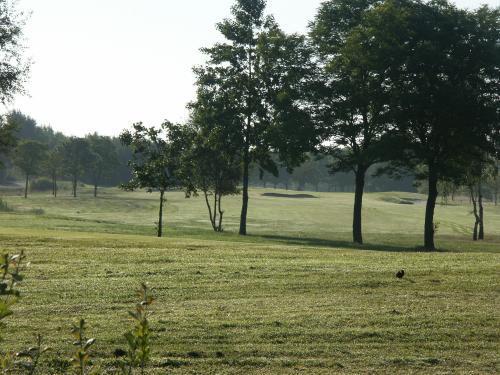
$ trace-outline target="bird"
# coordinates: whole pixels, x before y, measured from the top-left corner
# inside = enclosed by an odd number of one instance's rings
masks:
[[[124,350],[120,348],[119,348],[115,350],[114,351],[113,353],[116,358],[118,358],[123,357],[127,355],[127,352]]]
[[[400,279],[402,279],[404,277],[405,273],[405,272],[403,269],[401,270],[396,273],[396,277]]]

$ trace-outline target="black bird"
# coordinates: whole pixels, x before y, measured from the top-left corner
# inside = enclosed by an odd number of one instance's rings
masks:
[[[396,275],[397,278],[402,279],[404,277],[405,273],[405,271],[403,270],[401,270],[397,272]]]
[[[127,355],[127,352],[124,350],[120,348],[119,348],[115,350],[114,351],[113,353],[116,358],[118,358],[123,357]]]

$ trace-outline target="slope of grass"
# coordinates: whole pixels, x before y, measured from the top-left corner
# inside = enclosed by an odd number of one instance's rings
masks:
[[[78,317],[86,317],[90,326],[90,334],[99,340],[93,354],[104,370],[109,370],[114,364],[113,351],[125,345],[121,335],[130,325],[126,312],[134,303],[134,290],[140,281],[147,280],[157,297],[152,316],[154,358],[150,373],[259,373],[321,373],[460,372],[493,373],[498,370],[499,321],[498,316],[498,275],[499,255],[495,253],[452,253],[384,252],[258,244],[185,239],[160,240],[148,237],[105,234],[1,229],[0,236],[4,250],[13,252],[24,248],[31,262],[22,290],[24,296],[9,323],[7,340],[1,347],[19,349],[32,344],[34,332],[41,332],[54,349],[43,363],[46,373],[61,372],[70,356],[69,324]],[[393,274],[402,267],[407,270],[407,278],[398,281]]]
[[[169,193],[167,205],[167,239],[154,239],[157,196],[145,193],[127,193],[108,188],[96,201],[87,190],[78,200],[62,196],[55,200],[39,193],[26,200],[17,196],[4,197],[14,212],[0,213],[0,238],[2,249],[11,253],[25,250],[31,263],[22,286],[23,298],[15,308],[15,315],[9,318],[2,350],[18,350],[32,345],[34,333],[42,333],[53,349],[44,359],[42,373],[67,373],[72,341],[68,330],[72,321],[83,316],[89,323],[89,335],[97,338],[93,362],[109,374],[116,363],[112,351],[125,345],[122,335],[131,325],[126,313],[135,304],[135,291],[140,281],[148,281],[158,299],[152,307],[153,361],[148,373],[244,374],[309,373],[498,373],[499,327],[500,210],[489,204],[486,209],[487,241],[475,244],[470,240],[471,218],[467,205],[439,206],[436,215],[439,222],[438,244],[443,251],[432,253],[414,251],[420,243],[424,207],[421,196],[403,193],[368,194],[365,201],[366,246],[354,247],[349,243],[352,194],[313,194],[317,199],[296,199],[261,196],[268,190],[252,190],[249,238],[235,235],[240,204],[238,197],[226,199],[226,232],[222,235],[211,233],[202,199],[185,199],[181,193]],[[396,279],[394,273],[403,267],[408,275],[402,280]],[[401,200],[413,200],[413,205],[397,203]]]

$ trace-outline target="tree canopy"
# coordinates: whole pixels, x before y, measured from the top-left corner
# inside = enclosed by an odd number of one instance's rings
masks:
[[[219,125],[223,127],[228,141],[237,149],[242,163],[242,184],[243,198],[239,231],[242,236],[248,232],[246,227],[248,207],[249,168],[252,163],[256,163],[262,170],[277,173],[277,167],[270,155],[273,150],[279,154],[282,161],[292,165],[302,161],[303,152],[308,149],[311,142],[307,139],[315,137],[307,114],[300,102],[300,89],[307,78],[307,69],[309,62],[309,55],[302,36],[294,35],[289,36],[281,31],[273,18],[265,15],[266,2],[262,0],[237,0],[231,9],[232,18],[224,20],[216,26],[225,38],[225,42],[201,50],[208,56],[208,63],[203,67],[196,67],[194,71],[197,77],[198,95],[193,107],[198,109],[203,107],[212,112]]]

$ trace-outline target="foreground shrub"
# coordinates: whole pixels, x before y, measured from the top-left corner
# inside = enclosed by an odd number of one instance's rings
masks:
[[[6,328],[5,319],[13,314],[12,307],[18,300],[21,295],[16,286],[24,279],[20,272],[25,257],[23,252],[15,255],[3,254],[0,258],[0,270],[1,274],[0,279],[0,340],[2,340],[2,335]],[[4,370],[4,372],[8,371],[13,365],[13,357],[12,353],[7,353],[0,357],[0,369]]]
[[[153,303],[154,299],[151,294],[150,290],[146,284],[142,283],[140,288],[137,293],[139,298],[139,301],[136,305],[135,311],[130,311],[129,314],[134,321],[134,328],[124,335],[128,345],[127,358],[121,365],[122,373],[128,375],[133,374],[133,369],[140,368],[142,375],[150,358],[150,330],[148,318],[148,307]]]
[[[133,328],[124,334],[128,350],[118,349],[114,352],[125,358],[119,364],[119,369],[123,375],[133,375],[137,369],[143,375],[151,355],[150,339],[151,331],[149,323],[149,307],[154,301],[150,290],[146,284],[142,283],[137,293],[139,299],[133,311],[129,311],[129,316],[134,320]],[[12,307],[18,300],[20,296],[17,286],[23,279],[21,272],[25,255],[22,253],[14,255],[5,254],[0,257],[0,341],[6,326],[4,319],[13,314]],[[36,374],[42,355],[51,349],[43,344],[43,336],[37,333],[35,345],[14,355],[10,352],[0,356],[0,373],[8,374],[15,373],[19,370],[30,375]],[[87,326],[85,319],[80,319],[72,325],[71,332],[74,338],[73,345],[75,349],[71,362],[77,375],[88,375],[101,373],[100,368],[90,366],[90,350],[97,340],[86,336]]]
[[[95,338],[86,338],[86,332],[87,326],[84,319],[80,319],[78,322],[74,323],[72,327],[71,332],[74,337],[76,341],[73,342],[73,344],[76,348],[74,355],[72,359],[72,362],[77,371],[77,375],[84,375],[88,373],[87,369],[90,356],[89,350],[91,346],[96,342]]]
[[[17,366],[26,370],[29,375],[35,374],[41,357],[45,353],[51,349],[47,346],[42,345],[43,338],[39,333],[36,337],[36,345],[24,351],[17,353],[16,357],[22,359],[15,362]]]

